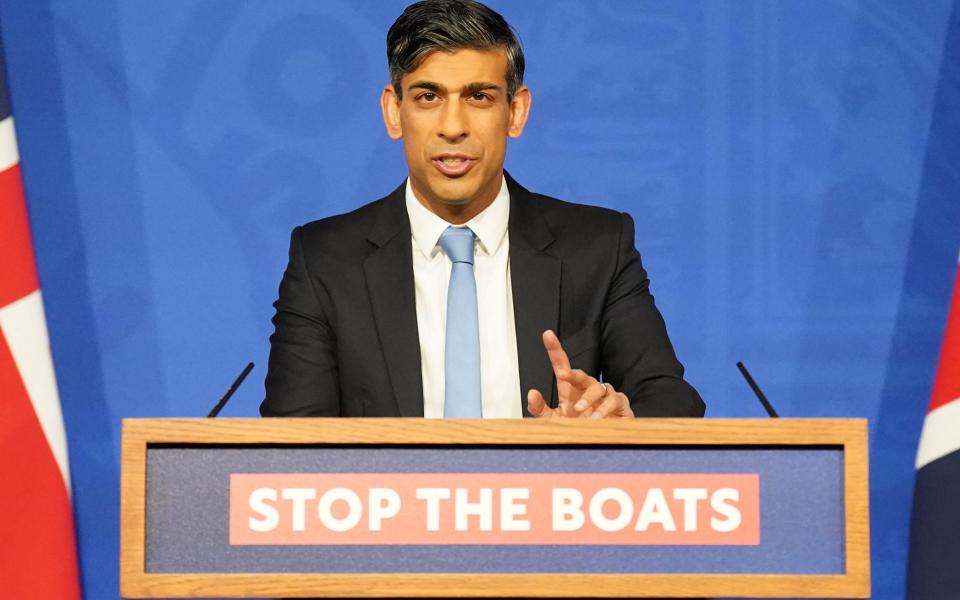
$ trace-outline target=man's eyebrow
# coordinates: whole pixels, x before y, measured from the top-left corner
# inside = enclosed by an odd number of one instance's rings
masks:
[[[437,83],[429,81],[418,81],[411,84],[408,88],[409,90],[418,89],[422,89],[437,93],[441,93],[446,91],[445,87]]]
[[[493,82],[475,82],[465,85],[462,90],[463,95],[467,95],[482,91],[491,90],[500,91],[501,87]]]

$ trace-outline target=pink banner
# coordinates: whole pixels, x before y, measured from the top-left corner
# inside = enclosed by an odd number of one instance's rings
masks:
[[[759,474],[739,474],[400,473],[364,474],[232,474],[230,481],[230,543],[236,545],[466,544],[759,545]]]

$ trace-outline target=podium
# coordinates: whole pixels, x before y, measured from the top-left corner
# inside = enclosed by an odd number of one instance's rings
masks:
[[[866,598],[870,593],[867,443],[864,419],[696,419],[570,420],[278,419],[128,419],[123,422],[120,583],[124,598],[219,597],[797,597]]]

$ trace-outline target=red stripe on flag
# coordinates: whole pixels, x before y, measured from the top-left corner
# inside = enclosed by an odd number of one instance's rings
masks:
[[[931,411],[956,399],[960,398],[960,268],[958,268],[953,290],[953,295],[947,321],[946,330],[933,389],[929,410]]]
[[[80,598],[79,579],[77,568],[72,510],[63,479],[39,423],[4,335],[0,329],[0,482],[0,595],[5,598],[25,598],[71,600]]]
[[[21,179],[19,164],[0,172],[0,258],[0,308],[38,289],[38,284],[33,257],[29,225]]]

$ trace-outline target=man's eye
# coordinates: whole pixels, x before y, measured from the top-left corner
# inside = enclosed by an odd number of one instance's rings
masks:
[[[481,92],[474,92],[471,96],[471,100],[478,102],[486,102],[491,100],[491,98],[488,94]]]
[[[438,97],[435,93],[431,92],[426,92],[418,96],[418,100],[426,102],[432,102],[436,101]]]

